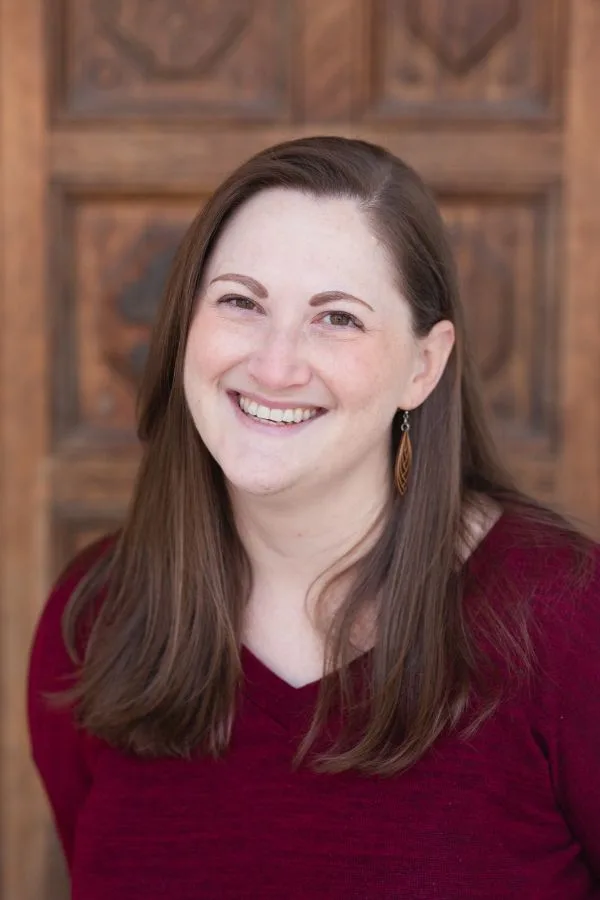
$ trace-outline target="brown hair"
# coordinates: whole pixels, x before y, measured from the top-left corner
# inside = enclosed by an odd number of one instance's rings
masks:
[[[351,567],[352,585],[329,625],[326,657],[338,674],[324,679],[314,720],[297,754],[298,763],[315,747],[337,697],[342,704],[347,728],[311,763],[327,771],[357,770],[385,775],[400,771],[417,761],[444,730],[459,723],[475,694],[480,698],[476,722],[490,714],[499,700],[498,679],[489,679],[489,660],[495,655],[512,669],[526,671],[529,658],[525,597],[515,597],[503,617],[479,596],[476,619],[463,608],[464,580],[457,549],[465,542],[465,509],[481,496],[554,526],[557,534],[569,534],[566,524],[518,492],[497,460],[482,408],[477,376],[468,350],[452,255],[434,199],[413,170],[384,149],[362,141],[333,137],[317,137],[288,142],[262,151],[239,168],[217,190],[190,227],[179,250],[155,327],[140,396],[139,432],[144,452],[127,519],[114,545],[73,596],[64,618],[65,640],[75,660],[83,623],[94,609],[78,682],[69,696],[84,727],[113,744],[143,755],[223,754],[227,750],[242,674],[240,655],[243,611],[253,582],[250,565],[235,526],[222,472],[204,446],[189,415],[183,389],[184,351],[207,256],[232,213],[251,196],[270,187],[283,187],[317,196],[353,198],[388,251],[412,313],[415,332],[424,336],[440,319],[453,321],[457,341],[440,382],[425,403],[410,416],[414,454],[408,493],[391,496],[377,540]],[[368,676],[361,689],[350,669],[352,626],[372,598],[377,598],[377,640],[368,658]],[[392,453],[400,441],[399,421],[392,423]]]

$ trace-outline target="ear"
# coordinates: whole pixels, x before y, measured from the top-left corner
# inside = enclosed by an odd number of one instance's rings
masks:
[[[436,387],[443,373],[455,342],[455,329],[451,322],[444,320],[436,324],[426,336],[416,339],[416,347],[414,371],[409,381],[405,386],[399,408],[404,409],[413,409],[421,405]]]

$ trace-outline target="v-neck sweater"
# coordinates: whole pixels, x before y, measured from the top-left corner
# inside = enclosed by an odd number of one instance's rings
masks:
[[[50,710],[42,694],[62,688],[73,669],[61,639],[60,622],[66,604],[80,578],[107,545],[101,543],[78,557],[57,583],[41,615],[32,650],[29,684],[29,718],[33,755],[48,796],[72,879],[72,900],[234,900],[306,900],[311,897],[326,900],[506,900],[586,900],[600,897],[600,569],[595,549],[593,575],[582,590],[568,590],[568,552],[521,545],[518,523],[505,513],[471,557],[465,592],[484,591],[500,609],[507,600],[499,586],[512,579],[531,589],[537,667],[528,686],[508,694],[495,712],[469,740],[457,732],[444,734],[413,768],[390,778],[315,773],[306,766],[294,769],[291,761],[316,701],[319,682],[293,689],[244,647],[242,654],[244,679],[230,747],[224,759],[139,759],[75,728],[71,710]]]

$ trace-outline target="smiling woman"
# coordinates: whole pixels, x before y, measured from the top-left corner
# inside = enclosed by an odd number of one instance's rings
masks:
[[[383,244],[373,238],[367,220],[354,199],[323,197],[272,187],[249,199],[232,217],[207,260],[188,337],[184,368],[184,388],[190,413],[201,439],[225,475],[234,504],[239,493],[285,493],[287,503],[298,501],[298,507],[321,503],[325,491],[337,490],[337,504],[346,499],[345,517],[360,532],[369,525],[368,516],[383,506],[389,490],[390,426],[397,410],[418,408],[439,380],[453,345],[454,327],[449,321],[439,321],[423,336],[414,335],[410,312]]]
[[[591,685],[598,679],[598,550],[555,514],[518,492],[498,460],[484,416],[444,227],[431,195],[412,169],[381,148],[355,140],[323,136],[266,149],[233,173],[196,218],[181,246],[156,325],[141,393],[139,429],[145,452],[124,530],[83,552],[59,580],[40,619],[31,659],[29,710],[33,753],[50,799],[72,874],[74,900],[113,898],[412,898],[592,898],[600,887],[599,719]]]

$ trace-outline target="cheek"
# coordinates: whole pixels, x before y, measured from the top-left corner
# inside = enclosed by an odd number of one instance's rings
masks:
[[[213,319],[208,315],[199,315],[194,321],[190,330],[186,351],[185,368],[189,376],[198,376],[206,378],[219,375],[236,364],[245,353],[245,342],[242,336],[234,334],[220,322]]]
[[[377,342],[370,347],[358,348],[345,359],[343,364],[332,369],[337,394],[346,401],[347,405],[376,417],[390,418],[398,407],[398,399],[402,393],[402,389],[408,381],[412,370],[409,349],[405,346],[399,347],[397,342],[392,346],[386,342]]]

